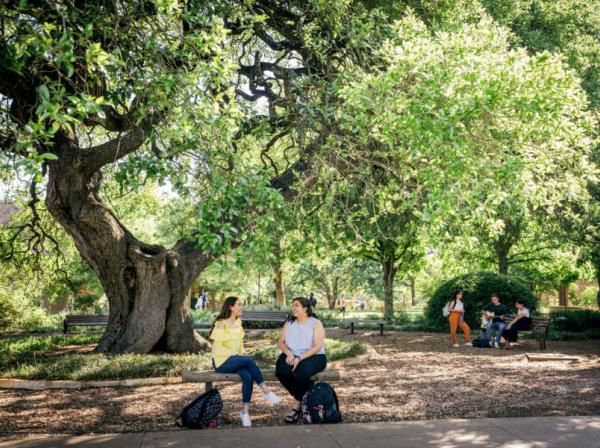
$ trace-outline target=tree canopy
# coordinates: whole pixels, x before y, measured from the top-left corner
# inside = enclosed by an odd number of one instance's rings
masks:
[[[571,28],[572,19],[544,2],[405,1],[390,6],[387,2],[348,0],[155,1],[8,1],[0,5],[0,129],[2,180],[17,176],[30,199],[21,199],[30,217],[15,239],[9,233],[2,241],[2,253],[10,258],[15,248],[45,255],[47,243],[58,240],[57,222],[97,277],[110,305],[110,321],[97,350],[110,352],[199,351],[208,346],[193,330],[189,312],[190,288],[211,263],[244,245],[260,253],[278,278],[290,232],[299,231],[344,247],[344,253],[374,259],[381,265],[385,281],[386,314],[393,313],[393,278],[419,268],[427,245],[436,244],[444,233],[469,233],[464,221],[498,240],[520,216],[541,228],[553,213],[576,217],[589,208],[596,174],[592,159],[597,129],[595,67],[597,54],[588,39],[595,31],[597,12]],[[170,199],[158,204],[140,194],[135,202],[110,199],[131,192],[138,194],[149,184],[165,189]],[[537,34],[540,19],[562,33]],[[535,11],[538,22],[525,20],[524,11]],[[156,227],[139,224],[144,214]],[[563,0],[573,10],[579,2]]]

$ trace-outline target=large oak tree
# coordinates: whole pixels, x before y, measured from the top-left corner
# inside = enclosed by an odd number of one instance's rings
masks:
[[[215,258],[242,243],[272,205],[296,195],[292,185],[319,160],[323,142],[335,133],[335,86],[342,71],[356,64],[370,65],[374,20],[363,20],[369,13],[356,2],[221,1],[44,1],[2,1],[0,49],[0,122],[1,156],[20,175],[30,179],[33,215],[43,190],[45,207],[73,239],[81,256],[96,273],[110,302],[110,321],[96,350],[112,352],[146,352],[157,349],[173,352],[195,352],[207,347],[207,342],[194,333],[189,313],[190,284]],[[180,213],[173,221],[174,243],[169,247],[141,241],[124,225],[102,196],[102,181],[108,175],[130,188],[152,177],[170,183],[181,199]],[[31,223],[32,245],[42,232]]]

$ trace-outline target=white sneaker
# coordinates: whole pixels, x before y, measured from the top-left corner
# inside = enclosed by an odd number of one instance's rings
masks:
[[[452,347],[459,347],[459,344],[453,344]]]
[[[472,343],[470,342],[468,342],[463,345],[471,347],[472,345]]]
[[[489,341],[489,346],[493,348],[493,342],[491,341]]]
[[[496,341],[494,341],[494,348],[495,348],[499,349],[500,347],[498,342]]]
[[[251,427],[252,425],[250,417],[251,416],[247,413],[243,413],[243,411],[241,411],[240,414],[241,422],[243,427]]]
[[[263,398],[268,402],[274,405],[280,404],[279,403],[283,400],[277,395],[272,391],[268,391],[270,392],[263,394]]]

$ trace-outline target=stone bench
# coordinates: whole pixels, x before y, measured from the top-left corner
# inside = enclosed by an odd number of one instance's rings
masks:
[[[205,383],[205,390],[207,391],[213,388],[213,383],[226,382],[241,382],[242,380],[240,376],[236,373],[218,373],[213,370],[194,371],[190,370],[184,370],[182,374],[182,382],[198,382]],[[329,381],[327,382],[339,381],[341,377],[340,371],[332,369],[325,369],[325,370],[316,374],[310,378],[314,381]],[[262,374],[265,381],[279,381],[275,375],[275,369],[265,370],[261,369]]]

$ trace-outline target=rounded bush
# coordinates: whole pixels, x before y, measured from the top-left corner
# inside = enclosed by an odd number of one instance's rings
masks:
[[[445,304],[451,300],[453,293],[457,290],[462,290],[465,309],[465,320],[472,330],[480,328],[481,311],[484,306],[489,303],[492,293],[498,293],[501,302],[507,306],[511,314],[516,314],[515,301],[520,298],[529,310],[533,313],[537,307],[537,300],[530,290],[520,282],[517,278],[484,271],[465,274],[454,278],[442,284],[435,292],[427,304],[425,311],[425,320],[433,327],[444,331],[448,330],[448,319],[442,315],[442,310]]]

